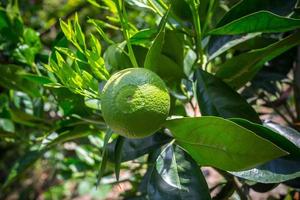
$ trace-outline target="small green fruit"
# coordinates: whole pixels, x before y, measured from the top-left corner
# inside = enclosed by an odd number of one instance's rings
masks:
[[[149,136],[159,129],[166,119],[169,113],[170,105],[170,97],[164,82],[160,77],[150,70],[143,68],[128,68],[113,75],[108,81],[104,87],[103,92],[101,105],[103,117],[105,121],[112,130],[121,135],[130,138],[139,138]]]

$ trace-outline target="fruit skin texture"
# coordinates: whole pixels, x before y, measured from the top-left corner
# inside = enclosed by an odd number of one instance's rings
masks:
[[[107,82],[103,89],[101,104],[102,113],[105,121],[113,131],[123,136],[130,138],[142,138],[151,135],[159,129],[166,119],[169,113],[170,105],[170,97],[164,82],[160,77],[150,70],[143,68],[128,68],[115,73]]]

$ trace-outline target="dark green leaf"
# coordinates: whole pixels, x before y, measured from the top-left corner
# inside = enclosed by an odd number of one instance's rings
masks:
[[[7,10],[1,9],[0,12],[1,25],[0,26],[0,49],[3,50],[11,50],[16,47],[17,43],[19,42],[23,35],[24,29],[22,19],[21,19],[19,11],[13,10],[15,11],[11,11],[14,9],[7,8]]]
[[[250,33],[252,34],[242,35],[234,35],[216,36],[212,36],[209,42],[208,50],[209,56],[209,60],[213,60],[215,58],[233,47],[234,47],[259,35],[261,34],[259,33]]]
[[[282,17],[266,11],[259,11],[259,12],[248,15],[233,21],[221,27],[212,30],[207,34],[214,35],[233,35],[249,33],[260,32],[265,33],[284,32],[294,30],[300,27],[300,20],[284,17]]]
[[[194,200],[207,200],[211,199],[208,187],[204,177],[201,172],[200,168],[194,160],[185,152],[179,147],[175,145],[168,145],[161,153],[158,157],[155,165],[152,170],[151,176],[147,187],[149,198],[155,200],[160,199],[169,200],[187,200],[185,199]]]
[[[142,30],[133,35],[130,39],[131,44],[134,45],[138,45],[143,46],[148,48],[151,44],[151,42],[155,37],[157,33],[157,29],[144,29],[146,30]]]
[[[97,187],[100,183],[106,169],[107,161],[108,157],[107,150],[107,145],[112,135],[112,130],[109,129],[106,133],[104,140],[104,142],[102,150],[102,158],[99,169],[97,176],[97,185],[96,183]]]
[[[38,85],[37,85],[30,81],[25,79],[20,75],[18,74],[24,74],[25,72],[20,66],[14,65],[8,64],[10,65],[0,65],[0,72],[1,76],[0,83],[1,86],[6,88],[15,90],[19,91],[23,91],[29,95],[33,97],[37,97],[41,96],[40,94]]]
[[[287,155],[285,151],[276,146],[272,143],[257,135],[253,132],[242,127],[228,120],[222,118],[209,116],[211,117],[205,117],[185,118],[170,120],[165,123],[165,125],[171,132],[179,145],[183,147],[200,165],[207,165],[216,167],[224,170],[235,171],[246,169],[282,156]]]
[[[251,81],[251,83],[250,87],[245,88],[242,92],[244,97],[247,98],[251,98],[261,92],[264,91],[275,96],[276,96],[281,89],[280,88],[279,89],[280,85],[276,83],[279,83],[284,81],[289,78],[289,74],[293,68],[293,64],[296,58],[297,48],[293,48],[278,56],[275,58],[264,64],[263,68],[259,71]],[[279,105],[281,101],[280,100],[276,106]],[[281,102],[284,103],[284,101]]]
[[[8,20],[9,20],[6,15],[6,14],[2,9],[0,12],[0,27],[1,31],[3,28],[8,27]]]
[[[119,181],[120,165],[121,167],[122,158],[122,154],[123,146],[125,141],[125,137],[119,136],[117,139],[115,149],[115,157],[116,159],[115,164],[115,168],[116,180]]]
[[[67,89],[62,87],[60,88],[50,88],[51,91],[57,100],[58,105],[61,110],[63,111],[63,115],[66,116],[70,116],[73,114],[75,114],[83,116],[89,115],[89,109],[85,105],[84,98],[81,96],[73,93]]]
[[[295,188],[300,189],[300,178],[299,177],[295,179],[294,179],[284,182],[284,184],[290,187],[291,187]]]
[[[187,0],[169,0],[169,1],[171,4],[171,10],[173,14],[182,20],[192,21],[192,12],[189,5]],[[201,5],[202,7],[202,4]]]
[[[279,185],[275,183],[266,184],[262,183],[257,183],[253,185],[248,186],[252,189],[257,192],[261,193],[265,193],[272,190]]]
[[[262,0],[264,1],[258,0],[242,0],[232,8],[228,11],[218,24],[218,27],[222,26],[242,17],[258,11],[264,10],[269,11],[275,14],[283,16],[286,16],[292,12],[294,8],[297,1],[298,0]]]
[[[231,172],[233,175],[249,180],[262,183],[280,183],[285,181],[294,179],[298,177],[300,177],[300,159],[291,160],[282,158],[271,161],[271,162],[262,165],[246,171],[236,172]]]
[[[164,134],[160,133],[157,133],[153,135],[145,138],[137,139],[133,139],[125,138],[124,140],[123,149],[121,152],[121,161],[123,162],[135,159],[152,151],[159,148],[161,146],[165,144],[171,140],[171,138]],[[108,144],[108,157],[112,162],[116,162],[115,154],[116,144],[116,140],[112,141],[114,142]]]
[[[272,59],[293,47],[300,44],[300,34],[297,32],[271,45],[264,48],[251,51],[232,58],[228,60],[224,63],[219,66],[219,70],[217,71],[216,75],[232,87],[235,88],[240,88],[253,78],[258,71],[260,70],[264,63]]]
[[[25,74],[20,74],[22,77],[26,79],[35,83],[43,85],[44,84],[54,83],[53,82],[53,81],[47,77],[45,76],[40,76],[33,74],[27,73],[23,73]]]
[[[239,117],[247,119],[253,122],[260,123],[260,120],[257,113],[255,111],[247,102],[247,101],[220,79],[202,70],[197,70],[195,74],[196,90],[196,94],[199,105],[200,106],[201,114],[205,116],[208,115],[219,116],[225,118]]]

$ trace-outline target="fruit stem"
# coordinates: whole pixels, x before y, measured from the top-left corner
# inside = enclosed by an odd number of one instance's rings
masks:
[[[123,31],[123,34],[126,41],[129,55],[129,58],[133,66],[134,67],[138,68],[139,67],[134,54],[130,40],[129,27],[127,14],[125,9],[124,0],[117,0],[115,1],[117,8],[119,17]]]

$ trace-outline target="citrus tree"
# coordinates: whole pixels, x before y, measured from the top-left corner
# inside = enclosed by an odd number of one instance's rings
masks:
[[[299,54],[300,34],[299,3],[295,0],[244,0],[240,1],[188,0],[88,0],[78,7],[88,6],[101,16],[92,13],[88,18],[82,18],[86,13],[78,9],[53,23],[60,30],[51,45],[39,40],[50,31],[47,26],[41,35],[24,23],[16,1],[7,2],[0,10],[1,72],[1,112],[0,135],[2,148],[8,152],[0,159],[10,167],[2,169],[5,178],[1,183],[1,194],[6,197],[30,169],[36,169],[35,162],[46,159],[56,169],[53,173],[54,181],[58,175],[63,180],[90,177],[91,183],[102,187],[110,176],[115,178],[111,185],[123,180],[120,174],[124,169],[130,172],[128,180],[133,186],[125,195],[126,199],[223,199],[233,198],[248,199],[250,189],[260,192],[267,192],[282,182],[292,188],[299,188],[300,166],[300,135],[299,131],[300,115],[300,73]],[[211,166],[224,177],[225,182],[210,189],[201,170],[202,166]],[[276,115],[278,124],[265,118],[266,108]],[[14,154],[19,155],[17,159],[9,159]],[[211,195],[217,187],[220,191]],[[14,152],[6,150],[17,148]]]

